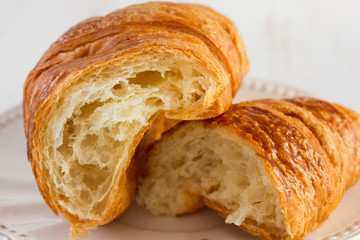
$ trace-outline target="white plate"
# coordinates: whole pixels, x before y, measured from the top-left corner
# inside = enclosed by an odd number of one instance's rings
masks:
[[[26,155],[25,140],[20,106],[19,106],[0,117],[0,240],[14,239],[23,240],[27,239],[48,240],[63,240],[68,238],[69,230],[69,224],[60,217],[54,215],[44,202],[37,189]],[[256,238],[246,233],[236,226],[225,224],[223,219],[214,212],[208,209],[204,209],[198,212],[177,218],[167,217],[153,217],[134,204],[127,212],[108,225],[101,226],[96,230],[91,232],[89,240],[100,239],[108,240],[123,239],[129,240],[142,239],[155,240],[214,239],[228,239],[255,240]],[[360,182],[347,191],[340,205],[323,225],[315,231],[307,235],[305,239],[310,240],[325,240],[360,239]],[[264,98],[281,98],[307,94],[289,87],[246,79],[235,101]]]

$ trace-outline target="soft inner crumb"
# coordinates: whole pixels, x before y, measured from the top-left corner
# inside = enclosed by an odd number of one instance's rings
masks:
[[[162,111],[186,108],[206,97],[204,93],[211,88],[212,77],[206,69],[192,60],[185,57],[181,57],[165,52],[149,52],[149,53],[119,62],[97,70],[79,78],[77,82],[68,88],[65,95],[60,97],[57,104],[52,107],[47,118],[47,128],[43,129],[44,135],[43,146],[47,146],[45,156],[39,156],[50,160],[43,161],[52,185],[56,188],[55,192],[60,199],[60,203],[67,211],[84,219],[98,219],[106,205],[114,178],[118,169],[124,167],[124,160],[128,159],[128,150],[133,139],[157,112]],[[204,82],[208,82],[207,86]]]
[[[278,196],[265,171],[263,162],[246,142],[235,143],[227,136],[233,136],[232,133],[225,134],[219,130],[210,130],[192,127],[196,125],[189,124],[164,139],[151,151],[148,163],[148,174],[140,188],[137,199],[138,203],[154,214],[177,215],[188,211],[193,207],[186,197],[185,193],[203,196],[213,202],[220,204],[231,213],[226,217],[226,222],[241,225],[245,219],[254,220],[258,223],[284,230],[284,217],[278,205]]]

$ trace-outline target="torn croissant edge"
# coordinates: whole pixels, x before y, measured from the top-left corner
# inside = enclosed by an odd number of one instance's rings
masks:
[[[23,105],[25,133],[27,140],[28,158],[41,193],[45,201],[54,213],[62,215],[71,224],[72,238],[82,237],[86,235],[86,231],[111,221],[127,209],[135,196],[138,161],[131,160],[137,146],[154,121],[156,125],[148,133],[141,146],[147,145],[160,136],[161,132],[172,125],[167,119],[180,120],[204,119],[217,116],[228,109],[249,67],[247,56],[238,32],[230,20],[209,8],[199,5],[152,2],[143,4],[134,5],[113,12],[104,17],[91,18],[73,27],[52,44],[29,75],[25,83]]]
[[[137,202],[154,214],[176,215],[192,212],[206,205],[215,210],[229,222],[235,224],[252,234],[267,239],[300,239],[323,223],[340,202],[346,189],[360,179],[360,115],[339,105],[312,98],[299,97],[284,100],[257,100],[236,104],[223,114],[212,119],[197,121],[182,122],[167,132],[149,149],[144,178],[139,186]]]

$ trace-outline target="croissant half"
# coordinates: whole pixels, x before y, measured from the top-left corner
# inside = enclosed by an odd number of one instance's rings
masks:
[[[79,236],[83,231],[111,221],[125,210],[134,198],[135,192],[136,165],[131,160],[136,147],[146,131],[159,114],[165,119],[183,120],[200,119],[217,116],[230,107],[232,100],[240,85],[242,77],[247,73],[249,66],[244,47],[234,25],[225,17],[208,8],[199,5],[152,2],[132,6],[113,12],[106,16],[91,18],[73,27],[52,44],[29,75],[24,86],[24,122],[27,141],[28,156],[40,191],[47,204],[57,214],[61,214],[70,222],[74,237]]]
[[[360,176],[360,118],[358,114],[341,106],[312,98],[296,98],[283,100],[262,100],[245,102],[234,105],[225,113],[213,119],[198,121],[183,122],[163,135],[161,139],[151,147],[146,168],[147,174],[139,189],[138,202],[154,214],[178,215],[194,211],[206,205],[213,209],[226,218],[226,222],[238,225],[250,233],[266,239],[300,239],[307,233],[318,227],[338,205],[346,189],[356,182]]]

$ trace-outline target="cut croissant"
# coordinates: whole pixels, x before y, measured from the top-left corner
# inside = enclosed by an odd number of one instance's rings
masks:
[[[28,142],[28,157],[42,195],[49,206],[54,212],[62,215],[71,223],[73,237],[80,236],[83,231],[111,221],[128,207],[135,195],[136,163],[130,162],[136,147],[146,131],[159,114],[165,119],[202,119],[219,115],[231,105],[232,99],[240,86],[241,80],[248,70],[248,61],[243,45],[235,27],[227,18],[206,7],[198,5],[153,2],[128,7],[114,12],[104,17],[91,18],[73,27],[54,43],[49,48],[27,78],[24,90],[24,122],[26,135]],[[163,128],[156,128],[148,138],[158,137]]]
[[[163,135],[150,149],[146,168],[147,174],[139,188],[138,203],[154,214],[178,215],[194,211],[206,205],[213,209],[226,218],[226,222],[236,224],[250,233],[266,239],[299,239],[325,221],[341,200],[345,190],[360,178],[360,118],[358,114],[341,106],[312,98],[295,98],[284,100],[264,100],[244,102],[233,106],[225,113],[213,119],[198,121],[183,122]]]

